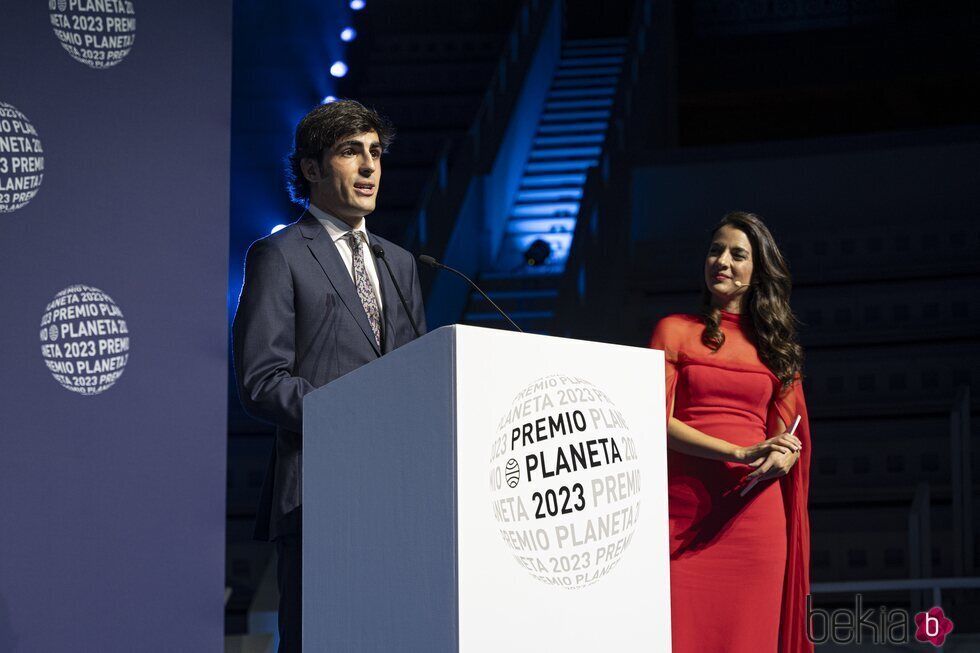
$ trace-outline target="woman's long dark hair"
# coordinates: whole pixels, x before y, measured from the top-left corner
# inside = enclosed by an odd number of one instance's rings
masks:
[[[712,239],[722,227],[729,226],[745,233],[751,243],[753,268],[751,283],[746,292],[747,313],[751,320],[754,341],[760,358],[779,380],[785,392],[803,368],[803,351],[797,341],[796,321],[789,304],[792,284],[788,267],[771,233],[758,216],[745,212],[732,212],[725,215],[711,231]],[[725,337],[720,327],[721,311],[711,305],[711,294],[705,285],[702,297],[702,315],[705,326],[701,342],[716,352],[724,343]]]

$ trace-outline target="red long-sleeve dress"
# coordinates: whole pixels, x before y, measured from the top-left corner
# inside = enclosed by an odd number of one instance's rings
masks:
[[[779,381],[761,361],[750,339],[749,317],[723,312],[721,326],[726,338],[722,347],[714,353],[700,341],[704,326],[700,316],[674,314],[658,322],[649,346],[665,351],[667,412],[676,418],[706,434],[746,447],[779,432],[777,417],[790,429],[798,414],[802,417],[795,433],[803,443],[802,455],[786,477],[757,484],[745,497],[740,497],[750,467],[668,451],[668,485],[673,653],[795,653],[814,650],[806,636],[805,598],[809,590],[809,528],[806,508],[809,476],[810,442],[806,409],[800,382],[795,382],[789,391],[781,394]]]

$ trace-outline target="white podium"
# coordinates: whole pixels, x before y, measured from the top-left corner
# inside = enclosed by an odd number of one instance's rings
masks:
[[[460,326],[441,328],[309,394],[304,403],[303,650],[316,652],[451,653],[555,651],[565,653],[670,651],[670,625],[663,356],[659,351]]]

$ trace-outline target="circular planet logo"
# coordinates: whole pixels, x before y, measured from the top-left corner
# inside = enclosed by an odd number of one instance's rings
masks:
[[[129,53],[135,41],[136,23],[134,3],[129,0],[58,0],[49,4],[50,21],[55,35],[65,51],[76,61],[94,69],[110,68],[121,62]]]
[[[609,394],[588,380],[569,375],[555,374],[538,379],[520,390],[499,420],[491,445],[490,468],[490,505],[505,546],[518,564],[537,580],[548,585],[571,590],[582,589],[601,581],[618,566],[631,542],[639,521],[641,500],[641,473],[636,443],[626,419]]]
[[[37,193],[43,179],[44,165],[43,148],[36,129],[22,112],[10,104],[0,101],[0,213],[10,213],[26,206]]]
[[[46,366],[56,381],[69,391],[88,396],[100,394],[113,386],[123,373],[128,362],[130,343],[128,327],[121,310],[111,297],[99,289],[83,285],[75,285],[60,291],[48,304],[42,317],[40,335],[42,357]]]

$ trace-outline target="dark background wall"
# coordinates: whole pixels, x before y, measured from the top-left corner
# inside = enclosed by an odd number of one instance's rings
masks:
[[[976,419],[980,331],[975,298],[980,296],[980,270],[972,253],[980,246],[977,216],[980,200],[975,171],[980,167],[978,9],[961,3],[891,2],[764,3],[721,2],[675,3],[663,95],[655,106],[667,125],[639,130],[630,159],[629,216],[618,228],[629,235],[619,282],[625,290],[605,324],[604,337],[642,346],[657,320],[674,311],[698,311],[701,268],[709,229],[727,210],[754,210],[768,222],[789,262],[794,282],[793,302],[807,359],[804,371],[814,445],[810,506],[813,581],[853,582],[852,591],[818,594],[817,605],[845,605],[867,580],[975,576],[980,564],[976,483],[980,465],[967,423]],[[976,592],[943,593],[943,606],[962,632],[977,631]],[[868,601],[918,609],[934,598],[896,591],[867,595]]]

